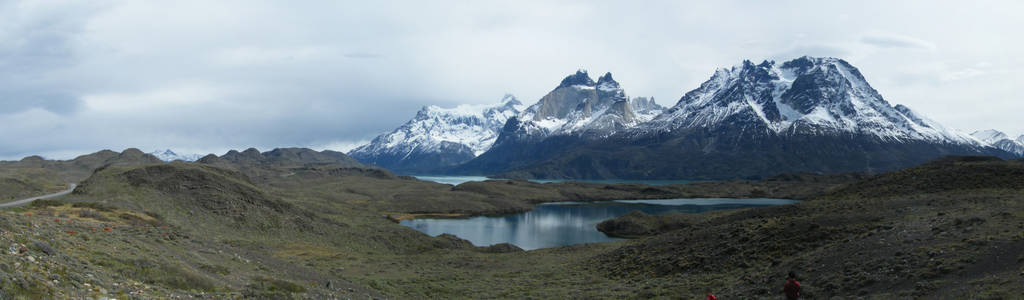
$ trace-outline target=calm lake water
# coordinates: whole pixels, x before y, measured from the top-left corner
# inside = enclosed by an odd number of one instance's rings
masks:
[[[476,217],[465,219],[418,219],[401,221],[402,225],[418,230],[432,236],[448,233],[467,240],[478,246],[484,246],[507,242],[528,250],[575,244],[615,241],[621,239],[610,237],[596,230],[597,223],[637,210],[650,214],[687,213],[698,213],[707,211],[791,204],[799,201],[791,200],[757,198],[751,199],[698,198],[688,199],[646,200],[626,200],[583,203],[575,202],[548,203],[535,206],[532,211],[511,215],[495,217]]]
[[[692,182],[687,180],[621,180],[617,179],[603,180],[578,180],[554,179],[548,180],[529,180],[531,181],[541,183],[545,183],[571,181],[589,182],[609,184],[626,183],[638,183],[652,185],[686,184]],[[465,182],[474,181],[483,181],[491,179],[483,176],[413,176],[416,178],[421,180],[430,181],[446,184],[457,185]]]

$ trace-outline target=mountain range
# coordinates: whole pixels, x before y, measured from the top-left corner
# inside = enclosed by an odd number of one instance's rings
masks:
[[[1024,156],[1024,134],[1014,139],[1013,139],[1004,133],[993,129],[978,131],[971,134],[975,138],[994,147],[1020,156]]]
[[[361,161],[398,171],[408,171],[415,172],[453,166],[470,160],[489,149],[498,136],[499,131],[508,119],[519,114],[523,105],[512,95],[505,95],[497,105],[461,105],[454,108],[443,108],[436,106],[427,106],[418,111],[415,117],[393,131],[376,137],[372,142],[352,150],[347,154]]]
[[[461,105],[454,108],[441,108],[437,106],[427,106],[422,108],[415,117],[393,131],[374,138],[369,144],[358,147],[347,154],[365,163],[378,165],[398,172],[417,173],[441,173],[467,162],[486,152],[501,139],[516,138],[542,140],[552,136],[574,136],[589,139],[601,139],[651,120],[665,109],[651,98],[641,97],[629,99],[618,83],[607,73],[596,81],[590,78],[586,70],[579,70],[574,74],[568,76],[551,92],[533,105],[526,107],[512,95],[505,95],[499,103],[494,105]],[[515,133],[504,132],[508,126],[521,125]]]
[[[455,109],[425,108],[406,124],[349,153],[356,159],[407,173],[434,173],[492,175],[508,177],[597,179],[606,178],[707,178],[764,177],[789,172],[879,172],[912,166],[937,157],[954,154],[1019,156],[1019,141],[984,139],[948,128],[903,105],[891,105],[870,85],[857,68],[839,58],[803,57],[780,63],[745,61],[733,67],[717,69],[708,81],[686,94],[671,108],[663,108],[647,98],[629,98],[609,72],[594,81],[583,69],[564,78],[558,86],[534,104],[521,110],[505,101],[497,107],[505,108],[497,119],[484,112],[495,107],[471,110],[463,106]],[[463,124],[477,124],[486,134],[477,135],[463,134]]]

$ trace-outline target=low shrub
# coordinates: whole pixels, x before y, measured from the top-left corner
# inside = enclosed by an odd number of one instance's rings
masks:
[[[115,209],[114,208],[100,203],[92,202],[76,202],[72,204],[72,207],[79,208],[88,208],[106,212],[112,211]]]

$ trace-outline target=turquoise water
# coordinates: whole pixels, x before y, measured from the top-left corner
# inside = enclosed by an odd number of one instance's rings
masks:
[[[791,204],[798,202],[793,200],[756,198],[751,199],[699,198],[687,199],[645,200],[628,200],[593,202],[565,202],[536,205],[533,210],[518,214],[494,217],[476,217],[464,219],[418,219],[401,221],[401,224],[432,236],[448,233],[469,241],[478,246],[484,246],[507,242],[528,250],[584,243],[605,242],[619,240],[597,231],[595,226],[602,221],[614,218],[638,209],[648,214],[697,213],[715,210],[733,209]]]
[[[541,183],[546,183],[572,181],[589,182],[609,184],[628,183],[634,183],[654,185],[686,184],[692,182],[687,180],[621,180],[617,179],[603,180],[581,180],[554,179],[550,180],[529,180],[531,181]],[[484,181],[492,178],[480,176],[413,176],[418,179],[427,181],[431,181],[446,184],[457,185],[465,182],[476,181]]]

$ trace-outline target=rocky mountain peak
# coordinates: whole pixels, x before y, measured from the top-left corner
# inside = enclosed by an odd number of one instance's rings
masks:
[[[434,169],[467,161],[489,149],[493,144],[507,120],[519,114],[522,104],[515,96],[506,93],[498,104],[465,104],[447,108],[431,105],[420,110],[415,117],[391,132],[379,135],[368,144],[352,150],[348,154],[365,163],[376,164],[393,170],[417,172],[428,172]]]
[[[1009,136],[1002,132],[997,130],[991,129],[986,130],[974,131],[971,135],[976,138],[982,141],[990,144],[1001,140],[1010,138]]]
[[[170,149],[165,149],[163,150],[156,150],[152,152],[149,152],[149,154],[154,156],[165,162],[169,162],[177,160],[188,161],[195,161],[203,157],[199,154],[180,154]]]
[[[685,94],[677,104],[655,120],[649,127],[664,130],[699,127],[740,127],[759,130],[763,127],[775,134],[837,134],[842,132],[874,136],[888,140],[931,140],[971,144],[977,142],[965,134],[952,131],[904,107],[890,105],[876,90],[869,85],[857,68],[839,58],[805,56],[779,64],[767,60],[757,65],[748,60],[731,68],[720,69],[707,81],[698,88]]]
[[[971,136],[988,145],[995,148],[1018,155],[1024,155],[1024,135],[1013,139],[1008,135],[1000,131],[992,129],[991,129],[972,132]]]
[[[563,79],[560,84],[557,88],[569,87],[574,86],[586,86],[591,87],[595,86],[595,82],[590,78],[586,70],[581,69],[576,71],[576,73],[568,76]]]
[[[656,103],[654,97],[635,97],[629,102],[632,106],[633,110],[637,111],[656,110],[661,110],[665,108]]]
[[[605,84],[613,85],[618,88],[619,84],[619,83],[613,79],[612,75],[610,72],[606,72],[605,74],[600,77],[599,78],[596,84],[598,85]]]
[[[522,104],[517,98],[517,97],[512,94],[505,94],[502,98],[500,102],[504,106],[506,107],[511,106],[522,105]]]

